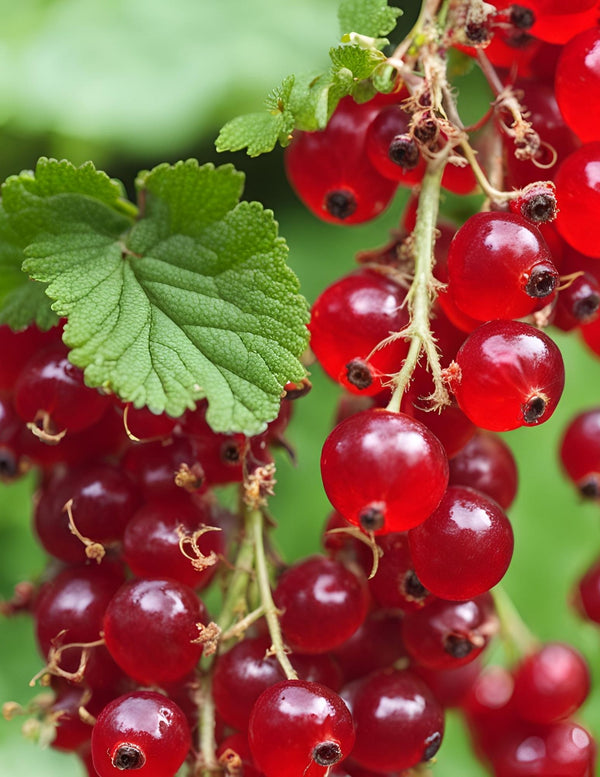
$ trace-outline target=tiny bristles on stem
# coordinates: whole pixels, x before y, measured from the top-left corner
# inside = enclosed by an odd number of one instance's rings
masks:
[[[264,522],[262,512],[258,509],[249,509],[246,518],[246,526],[254,541],[255,555],[255,567],[259,592],[272,643],[272,651],[279,662],[288,680],[298,679],[298,675],[292,666],[287,654],[284,644],[276,606],[273,600],[264,545]]]
[[[407,303],[411,321],[409,327],[403,332],[403,336],[410,340],[409,350],[401,369],[392,379],[394,390],[387,409],[399,413],[402,396],[408,385],[422,353],[424,352],[433,378],[435,390],[432,399],[436,405],[441,406],[449,403],[448,393],[445,387],[438,353],[430,325],[431,310],[435,296],[436,281],[433,274],[435,236],[442,174],[444,169],[445,158],[430,161],[422,181],[415,227],[413,233],[414,277],[407,295]]]

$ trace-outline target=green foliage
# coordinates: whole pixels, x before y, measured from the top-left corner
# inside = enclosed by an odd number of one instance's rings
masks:
[[[283,384],[303,378],[304,370],[298,359],[307,344],[305,300],[298,293],[298,281],[286,264],[287,248],[271,212],[257,203],[239,202],[245,178],[229,164],[217,168],[190,160],[171,166],[164,164],[140,175],[136,183],[141,213],[123,198],[122,186],[88,164],[78,168],[67,162],[41,159],[34,173],[28,171],[8,179],[3,188],[3,215],[0,221],[0,255],[12,284],[4,298],[3,317],[14,322],[15,293],[27,298],[19,325],[35,320],[48,322],[48,298],[52,299],[51,314],[69,318],[63,335],[73,363],[85,370],[86,383],[115,392],[125,401],[177,416],[203,398],[208,398],[207,422],[216,430],[256,434],[277,414]],[[23,270],[34,279],[15,286],[13,276],[24,254]]]
[[[246,147],[249,156],[255,156],[272,150],[278,140],[283,147],[289,145],[293,128],[308,131],[324,129],[341,98],[351,94],[359,101],[372,97],[376,90],[368,81],[380,71],[385,64],[385,56],[376,46],[387,43],[384,39],[376,41],[358,36],[348,37],[341,45],[330,49],[331,69],[326,73],[287,77],[281,87],[267,99],[267,111],[239,116],[227,123],[222,129],[216,141],[217,151],[236,151]]]
[[[338,15],[342,35],[351,32],[358,32],[362,35],[377,38],[386,35],[392,31],[396,25],[398,17],[403,13],[401,9],[388,6],[387,0],[340,0]]]

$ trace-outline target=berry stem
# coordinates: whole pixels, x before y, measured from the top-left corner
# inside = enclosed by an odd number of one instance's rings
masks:
[[[433,400],[439,406],[449,403],[447,391],[443,382],[441,367],[437,350],[430,326],[431,309],[435,295],[436,282],[433,275],[434,248],[441,182],[446,156],[429,162],[421,186],[415,227],[413,233],[414,277],[406,298],[411,319],[409,326],[401,335],[410,338],[409,351],[400,371],[393,378],[394,390],[387,409],[393,412],[399,412],[402,396],[409,383],[422,351],[425,352],[435,385]]]
[[[500,584],[493,589],[494,602],[500,625],[500,636],[508,652],[515,661],[535,651],[539,644],[538,640],[531,632],[522,618],[510,597]]]
[[[216,750],[215,727],[215,706],[213,698],[211,683],[211,674],[207,674],[202,681],[202,702],[199,708],[199,739],[200,751],[202,759],[202,774],[208,776],[218,771],[219,767],[215,754]]]
[[[255,556],[254,540],[246,527],[240,543],[235,563],[235,569],[228,583],[226,594],[217,623],[222,632],[226,632],[235,625],[236,618],[241,613],[244,617],[248,609],[247,602],[247,590],[252,574]]]
[[[279,662],[288,680],[298,679],[298,675],[292,666],[287,655],[283,640],[278,616],[278,612],[273,600],[264,546],[263,528],[263,516],[261,511],[257,509],[249,509],[246,518],[246,525],[248,529],[248,534],[253,537],[255,552],[255,567],[259,592],[262,606],[264,610],[272,642],[272,650]]]

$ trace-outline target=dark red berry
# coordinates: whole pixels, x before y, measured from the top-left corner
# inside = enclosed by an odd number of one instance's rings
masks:
[[[368,531],[383,532],[406,530],[422,522],[438,504],[446,488],[448,476],[447,457],[441,444],[423,424],[405,415],[379,409],[362,411],[347,418],[334,429],[324,444],[321,460],[321,470],[326,493],[333,505],[346,519]]]
[[[251,714],[248,730],[250,747],[255,764],[266,777],[297,777],[304,774],[325,775],[329,768],[350,755],[354,742],[354,729],[350,713],[343,700],[335,693],[319,683],[311,683],[299,680],[287,680],[270,687],[257,699]]]
[[[142,777],[173,777],[185,759],[191,746],[191,735],[185,716],[176,704],[164,695],[148,691],[139,691],[116,698],[102,710],[92,730],[92,753],[93,765],[99,777],[117,777],[125,771],[131,771]]]

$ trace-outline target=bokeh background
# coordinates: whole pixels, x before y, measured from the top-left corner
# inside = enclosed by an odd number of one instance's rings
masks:
[[[320,223],[300,206],[284,179],[281,150],[252,161],[241,154],[217,156],[213,145],[220,126],[238,113],[259,109],[267,92],[289,73],[327,68],[327,50],[338,41],[337,0],[217,0],[0,0],[0,179],[34,165],[39,155],[65,157],[77,164],[89,159],[131,188],[137,170],[194,156],[201,161],[233,162],[247,173],[246,198],[259,200],[274,210],[290,247],[290,263],[299,276],[304,293],[311,303],[327,284],[352,268],[355,252],[382,243],[398,221],[408,194],[401,191],[389,212],[370,225],[345,229]],[[519,495],[510,512],[516,535],[515,555],[504,586],[533,632],[542,640],[568,640],[580,648],[589,660],[596,684],[600,683],[600,630],[580,620],[568,603],[575,582],[600,551],[598,506],[582,504],[561,473],[556,452],[564,425],[577,411],[600,404],[600,365],[575,338],[556,335],[566,361],[567,381],[564,396],[553,418],[541,427],[505,434],[517,457],[521,475]],[[313,392],[297,406],[289,437],[297,449],[297,465],[279,458],[277,494],[270,506],[279,523],[275,538],[288,561],[319,550],[319,533],[329,509],[319,478],[319,450],[330,428],[338,392],[316,367],[312,370]],[[30,534],[31,477],[0,489],[0,596],[9,597],[16,582],[39,575],[45,559]],[[0,721],[0,777],[82,777],[81,766],[71,757],[37,747],[19,737],[20,721]],[[27,682],[40,667],[29,619],[0,620],[0,700],[26,701],[33,693]],[[435,777],[482,777],[485,773],[473,759],[458,719],[450,717],[448,732],[434,768]],[[457,79],[460,109],[467,124],[484,113],[490,97],[476,70]],[[477,198],[445,198],[441,208],[458,220],[477,208]],[[582,720],[600,737],[600,693],[596,691],[581,713]],[[408,29],[417,1],[395,2],[407,11],[400,28]],[[491,659],[502,659],[502,650],[496,647]]]

